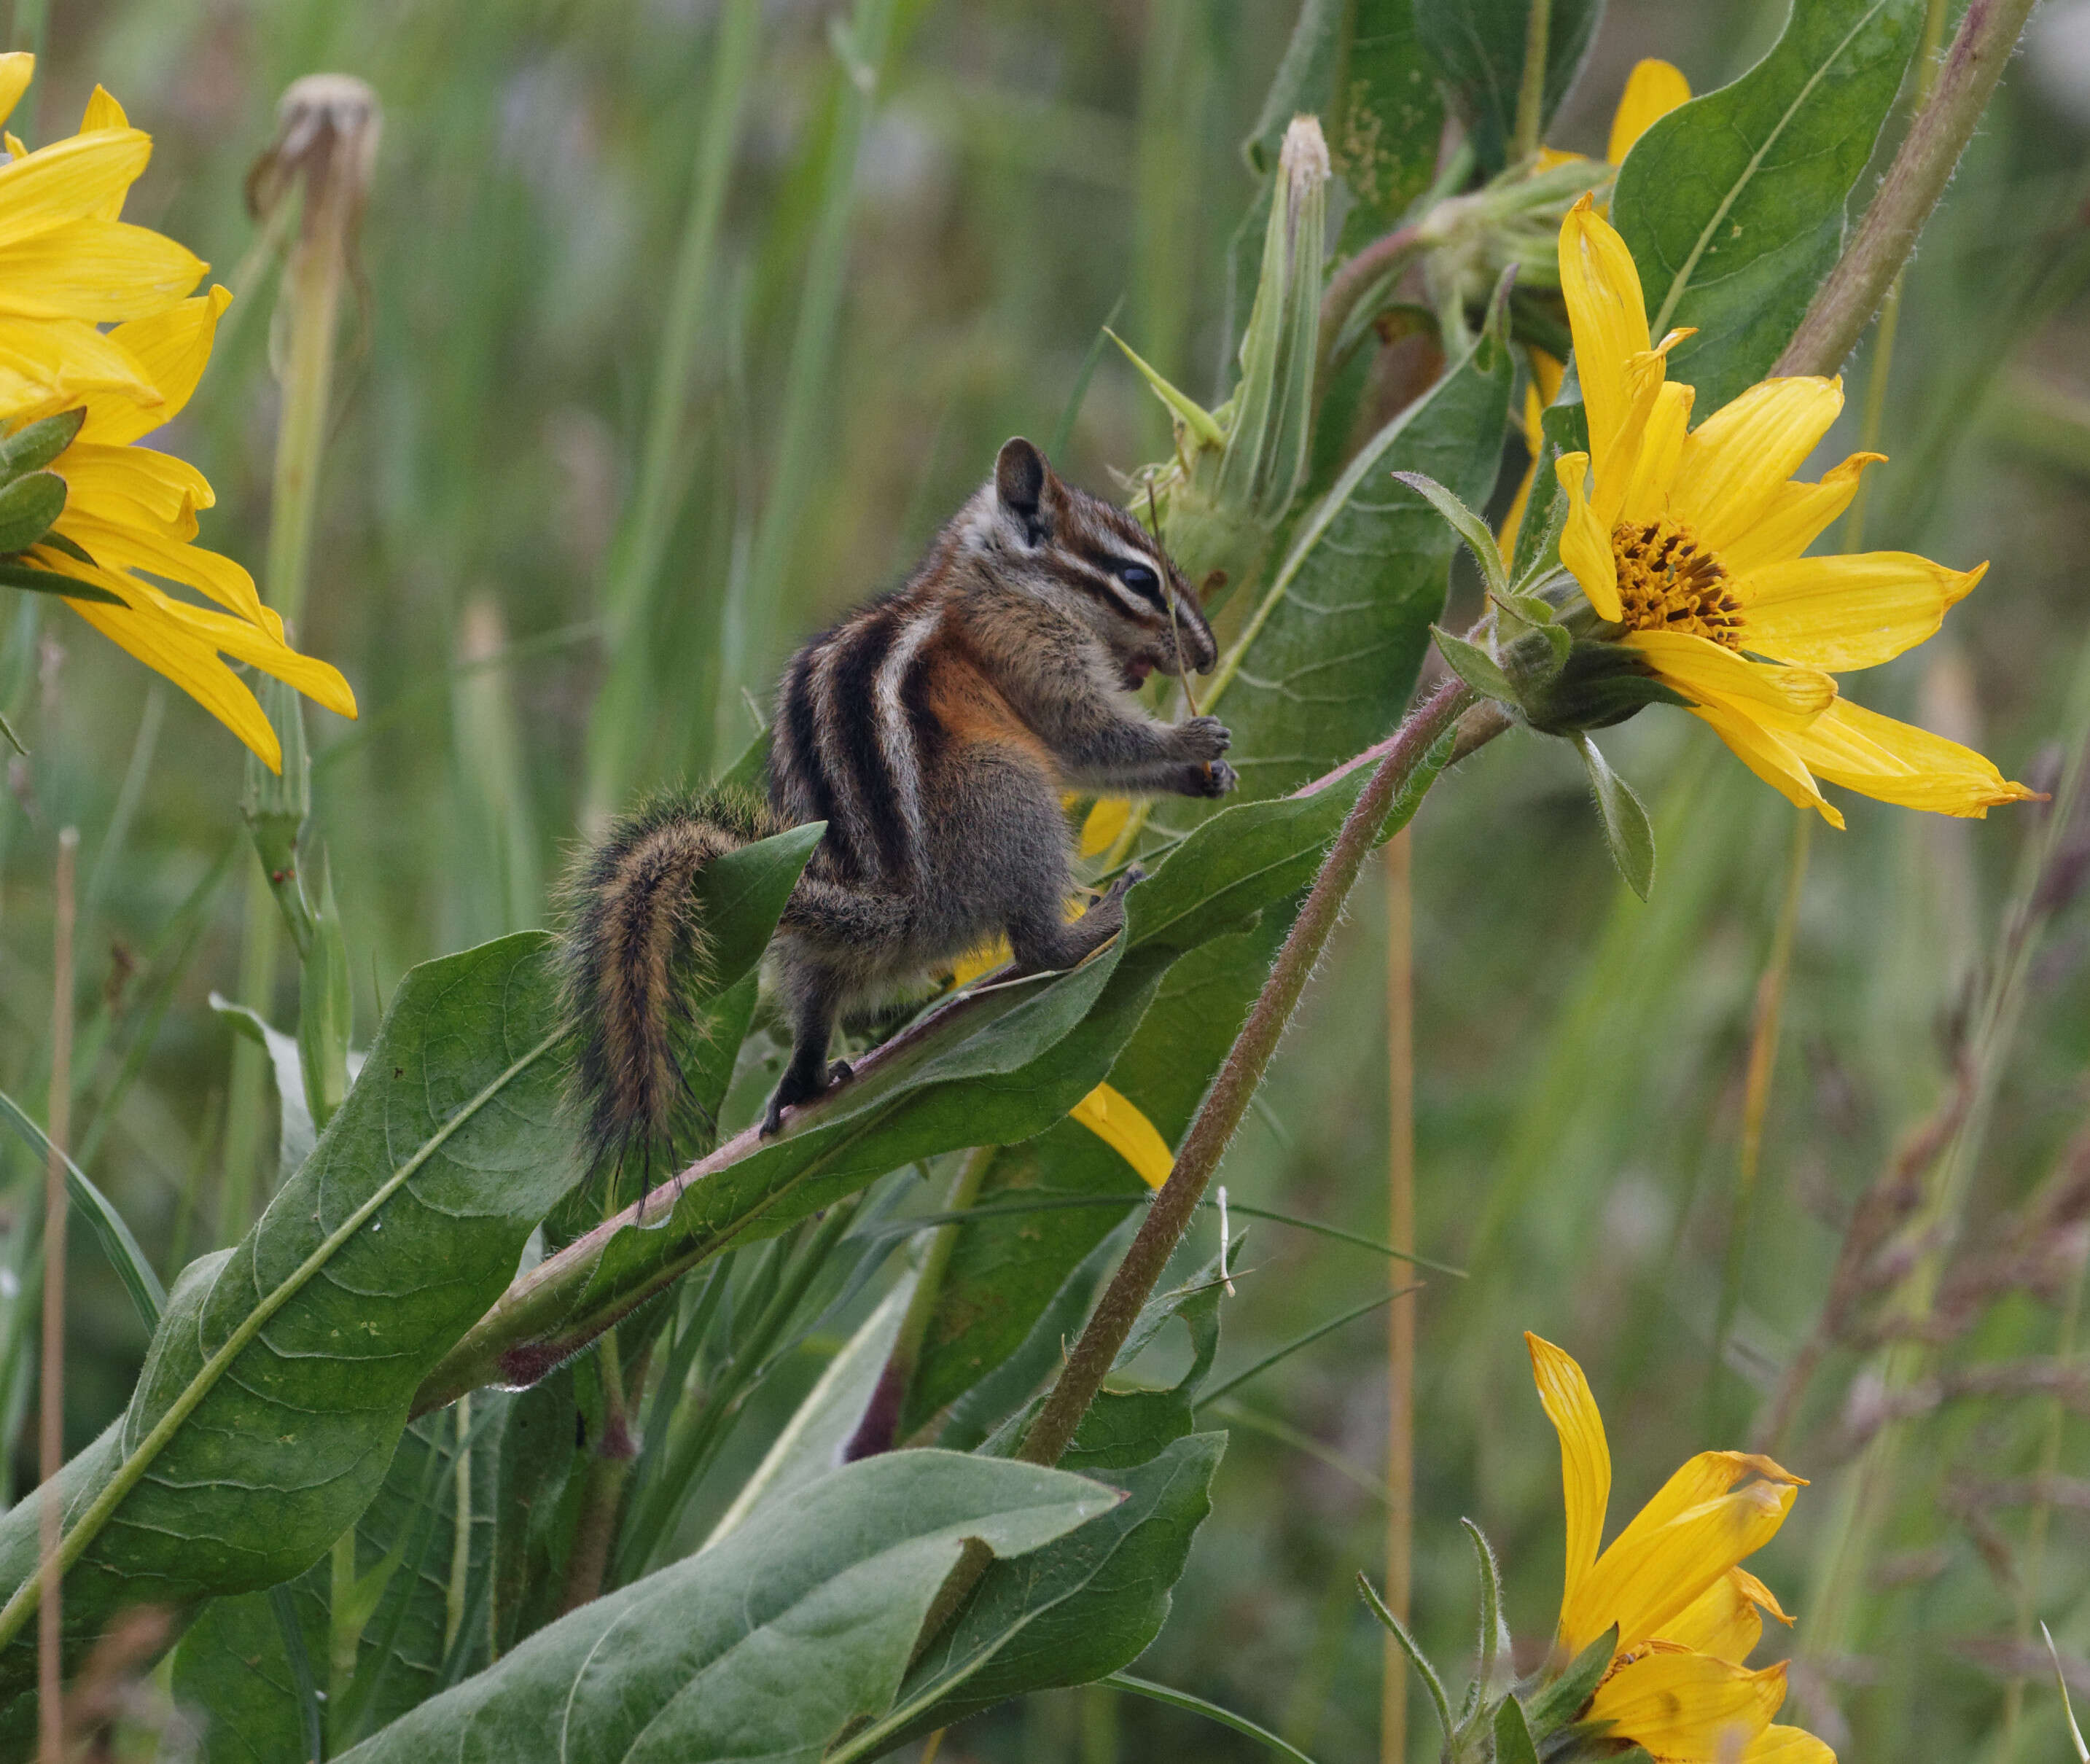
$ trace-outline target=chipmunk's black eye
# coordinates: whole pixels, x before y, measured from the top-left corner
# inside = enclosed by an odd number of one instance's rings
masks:
[[[1127,588],[1159,604],[1161,597],[1159,579],[1155,571],[1144,565],[1130,562],[1119,562],[1115,568],[1115,572]]]

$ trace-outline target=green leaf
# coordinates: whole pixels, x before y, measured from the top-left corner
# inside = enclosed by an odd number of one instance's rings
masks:
[[[1649,896],[1654,873],[1655,850],[1652,826],[1644,806],[1629,786],[1614,772],[1586,734],[1578,733],[1573,738],[1589,779],[1604,829],[1606,843],[1623,880],[1644,901]]]
[[[1413,0],[1354,0],[1346,59],[1335,75],[1344,83],[1329,112],[1335,122],[1331,152],[1352,198],[1341,234],[1340,250],[1350,253],[1398,225],[1408,208],[1430,184],[1443,135],[1443,105],[1434,72],[1417,35]]]
[[[911,1671],[899,1700],[917,1713],[890,1737],[896,1742],[958,1721],[1009,1697],[1047,1689],[1090,1682],[1137,1659],[1164,1623],[1196,1530],[1210,1509],[1210,1486],[1224,1447],[1224,1435],[1205,1432],[1176,1439],[1146,1463],[1095,1474],[1095,1479],[1122,1491],[1121,1502],[1071,1534],[1020,1562],[996,1564]]]
[[[1405,1626],[1384,1603],[1365,1575],[1360,1572],[1356,1579],[1369,1608],[1395,1640],[1428,1690],[1441,1728],[1448,1745],[1456,1730],[1443,1683]]]
[[[1487,592],[1496,597],[1506,594],[1508,584],[1500,549],[1494,536],[1482,520],[1455,494],[1423,473],[1396,470],[1392,475],[1422,495],[1447,522],[1472,553],[1480,568]]]
[[[1433,626],[1432,635],[1447,665],[1460,678],[1481,696],[1514,705],[1517,703],[1516,690],[1486,650]]]
[[[127,604],[120,596],[97,584],[4,558],[0,558],[0,586],[119,607]]]
[[[11,724],[4,716],[0,716],[0,735],[18,755],[27,758],[29,752]]]
[[[1556,1678],[1524,1698],[1529,1733],[1534,1741],[1542,1743],[1569,1722],[1590,1700],[1616,1653],[1619,1630],[1615,1624],[1588,1646]]]
[[[2071,1700],[2066,1680],[2059,1656],[2047,1625],[2041,1621],[2041,1632],[2053,1669],[2056,1682],[2070,1738],[2080,1764],[2090,1764],[2090,1744],[2087,1744],[2076,1719]]]
[[[506,1284],[527,1235],[577,1172],[553,1049],[560,1020],[548,936],[527,932],[415,969],[399,987],[363,1074],[308,1160],[238,1247],[191,1264],[174,1288],[126,1415],[63,1472],[67,1517],[65,1621],[69,1650],[83,1652],[121,1608],[144,1598],[181,1610],[206,1597],[257,1590],[304,1571],[368,1503],[391,1463],[414,1392],[435,1361]],[[19,1693],[33,1680],[37,1503],[0,1517],[0,1584],[11,1590],[0,1693]]]
[[[1294,115],[1326,111],[1329,102],[1346,0],[1302,0],[1293,28],[1252,133],[1242,144],[1242,156],[1251,170],[1263,176],[1275,170],[1284,134]]]
[[[1295,1761],[1295,1764],[1314,1764],[1312,1758],[1279,1736],[1238,1714],[1188,1693],[1120,1672],[1110,1674],[1100,1682],[1113,1688],[1202,1715],[1254,1740],[1279,1756]]]
[[[1533,586],[1559,566],[1557,545],[1568,510],[1568,500],[1559,484],[1554,465],[1562,454],[1589,450],[1586,410],[1572,377],[1563,389],[1563,399],[1546,409],[1542,418],[1542,446],[1529,500],[1512,565],[1512,579],[1520,590]]]
[[[559,1367],[528,1389],[514,1394],[509,1405],[496,1449],[498,1478],[494,1510],[494,1628],[503,1654],[554,1616],[578,1512],[584,1461],[578,1440],[580,1416],[573,1366]]]
[[[1472,127],[1472,140],[1483,170],[1502,166],[1514,130],[1532,0],[1413,0],[1415,24],[1423,47],[1456,93]],[[1572,85],[1589,47],[1602,11],[1602,0],[1542,0],[1550,6],[1541,114],[1542,129]]]
[[[1637,141],[1618,176],[1611,216],[1636,261],[1655,337],[1679,325],[1698,330],[1670,355],[1671,376],[1696,386],[1700,421],[1770,372],[1843,246],[1847,196],[1865,167],[1913,52],[1924,9],[1919,0],[1795,0],[1785,30],[1766,58],[1733,84],[1686,104],[1657,122]]]
[[[11,480],[24,474],[39,471],[58,457],[76,437],[88,415],[84,406],[33,422],[0,441],[0,480]]]
[[[1537,1749],[1520,1704],[1513,1695],[1506,1695],[1496,1709],[1491,1725],[1494,1744],[1494,1764],[1539,1764]]]
[[[1219,449],[1225,446],[1226,433],[1214,416],[1186,394],[1180,391],[1133,351],[1124,339],[1106,326],[1106,333],[1163,404],[1193,435],[1201,446]]]
[[[924,1617],[970,1538],[1002,1557],[1023,1557],[1120,1504],[1116,1492],[1062,1471],[933,1451],[890,1453],[837,1469],[718,1544],[581,1608],[526,1641],[499,1662],[342,1756],[359,1764],[475,1755],[527,1764],[738,1757],[810,1761],[869,1755],[912,1710],[895,1706]]]
[[[317,1134],[306,1095],[303,1065],[297,1038],[274,1029],[252,1008],[234,1003],[213,991],[207,997],[210,1009],[239,1035],[263,1048],[268,1055],[278,1096],[279,1117],[278,1178],[285,1180],[304,1164],[316,1145]]]
[[[93,1232],[148,1331],[157,1327],[166,1304],[166,1290],[122,1215],[67,1155],[63,1160],[68,1199]],[[0,1113],[40,1160],[48,1159],[53,1148],[45,1134],[11,1097],[0,1092]]]
[[[68,492],[64,480],[54,472],[33,471],[0,485],[0,553],[16,555],[37,543],[63,512]]]

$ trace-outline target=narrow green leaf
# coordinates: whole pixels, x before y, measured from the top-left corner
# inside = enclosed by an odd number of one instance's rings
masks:
[[[1513,1695],[1505,1695],[1495,1710],[1491,1726],[1494,1741],[1494,1764],[1538,1764],[1537,1752],[1521,1705]]]
[[[1574,738],[1592,785],[1610,850],[1623,878],[1643,901],[1649,897],[1655,867],[1655,849],[1651,821],[1636,794],[1609,766],[1587,734],[1578,733]]]
[[[1443,1732],[1448,1743],[1456,1730],[1444,1686],[1436,1672],[1406,1628],[1384,1603],[1365,1575],[1360,1572],[1356,1579],[1370,1609],[1397,1641],[1429,1691]]]
[[[1077,372],[1059,419],[1045,449],[1047,459],[1063,462],[1094,375],[1126,300],[1121,294],[1099,326]]]
[[[5,558],[0,558],[0,586],[101,604],[121,606],[126,604],[120,596],[97,584]]]
[[[1615,1624],[1578,1655],[1559,1676],[1540,1688],[1525,1700],[1524,1713],[1533,1741],[1542,1743],[1569,1723],[1589,1701],[1616,1654],[1619,1631]]]
[[[1634,146],[1618,177],[1611,217],[1635,256],[1655,337],[1679,325],[1697,329],[1669,355],[1672,376],[1695,385],[1701,421],[1769,372],[1843,246],[1847,196],[1862,174],[1899,90],[1919,33],[1922,0],[1795,0],[1783,35],[1765,58],[1735,83],[1689,102],[1653,124]]]
[[[165,1289],[120,1212],[67,1155],[63,1160],[68,1198],[92,1230],[148,1331],[157,1328],[167,1301]],[[0,1114],[40,1160],[49,1159],[52,1148],[47,1136],[11,1097],[0,1091]]]
[[[894,1708],[925,1615],[970,1539],[1005,1557],[1025,1556],[1120,1504],[1116,1492],[1064,1472],[934,1451],[885,1454],[834,1471],[710,1548],[586,1606],[531,1637],[491,1667],[426,1702],[342,1756],[344,1764],[407,1764],[471,1749],[519,1764],[590,1764],[646,1753],[661,1758],[770,1757],[835,1759],[872,1755],[905,1710]]]
[[[1286,1342],[1200,1396],[1200,1402],[1215,1402],[1317,1340],[1357,1319],[1377,1311],[1395,1299],[1420,1289],[1413,1286],[1388,1291],[1348,1309]]]
[[[1111,1687],[1200,1715],[1254,1740],[1278,1755],[1296,1761],[1297,1764],[1314,1764],[1309,1756],[1275,1734],[1236,1713],[1188,1693],[1133,1676],[1120,1671],[1109,1675],[1100,1681]]]
[[[2090,1744],[2087,1744],[2073,1710],[2066,1680],[2057,1649],[2047,1625],[2043,1620],[2041,1625],[2042,1636],[2049,1654],[2071,1740],[2080,1764],[2090,1764]]]
[[[1106,325],[1103,333],[1114,342],[1151,389],[1196,437],[1201,445],[1218,449],[1224,447],[1226,434],[1212,415],[1178,389],[1137,355],[1125,341]]]
[[[0,485],[0,554],[18,554],[37,543],[64,510],[67,492],[64,480],[54,472],[35,471]]]
[[[1507,594],[1507,580],[1499,547],[1487,525],[1455,494],[1423,473],[1396,470],[1392,475],[1423,496],[1447,522],[1473,554],[1481,571],[1486,591],[1499,598]]]
[[[275,1029],[250,1007],[234,1003],[213,991],[208,996],[209,1007],[237,1033],[262,1048],[267,1053],[277,1092],[279,1112],[278,1180],[287,1177],[302,1166],[316,1143],[317,1133],[306,1095],[303,1065],[297,1038]]]
[[[24,474],[39,471],[58,457],[76,437],[88,415],[84,406],[31,423],[0,442],[0,480],[12,480]]]
[[[24,758],[28,757],[29,751],[4,715],[0,715],[0,738],[3,738],[16,754]]]
[[[1454,673],[1482,696],[1513,705],[1517,703],[1517,691],[1502,669],[1485,649],[1434,626],[1430,629],[1438,652]]]

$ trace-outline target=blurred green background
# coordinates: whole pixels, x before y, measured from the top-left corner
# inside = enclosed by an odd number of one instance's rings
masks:
[[[720,251],[696,315],[679,331],[670,295],[703,122],[716,11],[706,0],[110,0],[53,7],[43,72],[14,126],[34,144],[74,127],[97,79],[157,140],[127,215],[174,234],[232,282],[254,243],[241,183],[291,80],[320,69],[359,75],[385,105],[300,645],[340,665],[362,704],[356,725],[313,712],[317,826],[334,870],[366,1040],[401,974],[415,962],[541,922],[565,850],[607,808],[647,785],[707,775],[742,749],[789,648],[836,610],[892,583],[1011,434],[1053,432],[1096,333],[1114,310],[1136,348],[1200,396],[1217,395],[1238,312],[1228,246],[1254,187],[1241,156],[1293,19],[1287,0],[903,0],[853,179],[833,6],[787,0],[767,8]],[[1421,1296],[1416,1610],[1425,1643],[1448,1666],[1468,1649],[1474,1597],[1461,1514],[1492,1536],[1510,1573],[1512,1623],[1528,1658],[1543,1650],[1559,1591],[1559,1463],[1518,1333],[1532,1328],[1573,1351],[1589,1370],[1611,1430],[1615,1525],[1690,1452],[1748,1442],[1778,1371],[1813,1325],[1844,1222],[1964,1053],[1967,1010],[1993,968],[2034,812],[1929,820],[1847,799],[1850,831],[1816,833],[1806,880],[1737,1311],[1718,1376],[1712,1336],[1736,1211],[1737,1144],[1752,1003],[1779,908],[1793,814],[1686,717],[1642,716],[1607,745],[1658,814],[1662,865],[1644,907],[1615,878],[1576,769],[1557,743],[1499,742],[1426,806],[1415,841],[1420,1247],[1470,1268]],[[1873,706],[1976,742],[2020,778],[2050,782],[2090,608],[2090,11],[2052,0],[2015,66],[1907,280],[1866,540],[1962,566],[1994,560],[1946,638],[1862,681]],[[76,1144],[167,1275],[218,1240],[225,1099],[233,1036],[205,1003],[236,971],[245,867],[232,737],[54,609],[0,604],[0,705],[33,755],[0,797],[0,1086],[41,1112],[47,1065],[49,883],[58,828],[82,828],[85,889]],[[1779,1540],[1753,1564],[1799,1616],[1804,1717],[1849,1758],[2059,1758],[2051,1679],[2035,1672],[2014,1731],[2005,1722],[2035,1609],[2077,1666],[2090,1654],[2090,1359],[2053,1359],[2079,1287],[2090,1194],[1984,1288],[1947,1367],[2025,1366],[2049,1375],[1999,1399],[1950,1403],[1916,1424],[1862,1584],[1836,1586],[1825,1541],[1851,1456],[1845,1413],[1860,1357],[1833,1350],[1781,1456],[1813,1480]],[[1327,1760],[1378,1756],[1380,1635],[1351,1585],[1383,1556],[1383,1315],[1320,1341],[1240,1392],[1215,1511],[1141,1671],[1241,1709]],[[1383,1235],[1387,1161],[1383,896],[1361,890],[1258,1108],[1221,1172],[1237,1198]],[[2022,1018],[1975,1172],[1967,1259],[2006,1233],[2090,1114],[2089,928],[2074,870],[2042,885]],[[201,541],[258,567],[267,518],[277,392],[269,372],[273,281],[249,275],[199,396],[162,444],[200,464],[217,488]],[[1626,69],[1641,55],[1673,59],[1701,91],[1732,78],[1773,38],[1782,0],[1613,1],[1554,144],[1599,153]],[[1261,1755],[1245,1739],[1106,1691],[1056,1693],[954,1733],[942,1756],[1096,1761]],[[1219,1376],[1384,1287],[1385,1264],[1269,1224],[1254,1228]],[[121,1406],[144,1337],[91,1241],[74,1258],[69,1437],[83,1444]],[[1093,488],[1166,443],[1159,409],[1116,356],[1104,359],[1060,463]],[[632,510],[669,335],[690,351],[689,395],[668,413],[656,568],[636,555]],[[2042,1522],[1988,1485],[2056,1469]],[[811,273],[823,229],[845,248],[828,309]],[[33,1427],[7,1413],[15,1488],[33,1476]],[[0,1153],[11,1193],[41,1179],[11,1142]],[[1832,1593],[1847,1606],[1810,1643],[1808,1618]],[[1824,450],[1856,445],[1862,395]],[[629,606],[625,641],[605,645],[605,609]]]

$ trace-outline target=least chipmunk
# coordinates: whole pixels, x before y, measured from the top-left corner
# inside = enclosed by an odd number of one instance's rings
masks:
[[[686,1093],[673,1048],[683,989],[703,969],[707,944],[692,905],[691,880],[713,857],[789,827],[824,820],[826,830],[782,916],[772,949],[794,1035],[789,1064],[768,1103],[762,1131],[776,1133],[785,1111],[849,1073],[827,1057],[836,1020],[892,996],[1001,933],[1026,971],[1071,968],[1121,928],[1130,869],[1077,920],[1064,919],[1073,852],[1061,792],[1218,797],[1234,786],[1228,730],[1211,716],[1159,723],[1129,695],[1154,672],[1209,671],[1217,648],[1195,594],[1154,536],[1127,512],[1062,482],[1034,445],[1019,437],[1000,449],[992,477],[942,530],[905,585],[859,608],[797,652],[782,676],[772,729],[768,807],[718,791],[659,798],[617,824],[571,876],[564,956],[569,1006],[577,1031],[578,1086],[596,1152],[613,1160],[638,1147],[672,1155]]]

